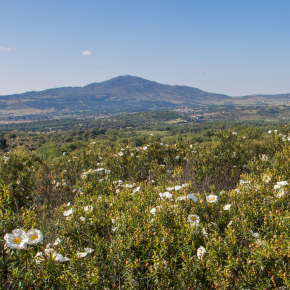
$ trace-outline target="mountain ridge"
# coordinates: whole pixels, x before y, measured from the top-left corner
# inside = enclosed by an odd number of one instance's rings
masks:
[[[28,113],[32,114],[42,112],[52,114],[70,114],[83,111],[93,111],[98,114],[111,114],[125,112],[156,110],[172,109],[183,107],[195,107],[221,105],[228,105],[271,104],[280,102],[285,103],[290,101],[290,94],[268,95],[253,95],[238,97],[231,97],[226,95],[206,92],[194,87],[162,84],[139,77],[131,76],[120,76],[101,82],[92,83],[82,87],[67,87],[53,88],[41,91],[31,91],[20,94],[4,95],[0,95],[0,114],[14,114],[21,111],[23,115]]]

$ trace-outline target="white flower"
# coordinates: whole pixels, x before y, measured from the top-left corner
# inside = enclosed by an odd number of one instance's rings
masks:
[[[175,191],[178,191],[182,189],[182,187],[180,186],[175,186]]]
[[[199,225],[200,219],[198,215],[189,215],[188,218],[188,222],[192,223],[191,224],[191,226],[193,226],[198,227]]]
[[[169,188],[165,188],[167,189],[165,190],[172,191],[176,188],[172,187],[168,187]]]
[[[55,250],[51,248],[47,248],[45,249],[44,250],[45,254],[49,255],[50,254],[54,254],[55,252]]]
[[[181,157],[177,156],[176,155],[175,160],[179,160],[179,158]]]
[[[182,183],[182,187],[188,187],[190,185],[187,183],[183,184]]]
[[[276,184],[274,187],[274,189],[278,189],[282,187],[281,186],[280,184]]]
[[[28,237],[24,231],[20,229],[16,229],[12,231],[12,234],[5,234],[4,239],[6,242],[5,246],[10,248],[13,249],[23,249],[27,248]]]
[[[135,186],[127,184],[126,183],[126,187],[129,188],[133,188]]]
[[[70,202],[66,204],[66,206],[70,206],[72,204]]]
[[[84,217],[80,217],[80,220],[84,222],[85,220],[85,218]]]
[[[266,246],[264,245],[266,244],[264,240],[260,241],[262,240],[258,239],[256,241],[257,246],[258,244],[262,244],[262,246]]]
[[[82,258],[86,257],[88,253],[86,252],[77,252],[77,257]]]
[[[210,195],[206,197],[206,198],[209,203],[213,203],[217,201],[217,196],[215,195]]]
[[[156,208],[154,208],[150,210],[150,213],[154,215],[156,212]]]
[[[233,190],[238,193],[240,193],[240,190],[238,189]]]
[[[270,134],[273,132],[270,130],[267,132]]]
[[[172,194],[168,193],[170,192],[167,192],[163,193],[159,193],[160,197],[162,198],[166,198],[171,199],[172,198]]]
[[[283,189],[279,190],[279,192],[277,193],[277,197],[279,197],[279,198],[285,195],[285,193]]]
[[[236,132],[232,132],[233,135],[237,135],[237,133]]]
[[[139,191],[140,189],[140,187],[138,187],[133,190],[133,194]]]
[[[85,212],[92,212],[92,211],[94,207],[92,206],[85,206],[84,209]]]
[[[42,243],[43,239],[43,235],[41,231],[36,229],[30,229],[26,234],[28,238],[27,244],[30,245],[34,245],[38,243]]]
[[[251,182],[249,181],[240,180],[240,185],[249,184]]]
[[[264,175],[263,180],[264,182],[269,183],[271,179],[269,175]]]
[[[288,185],[288,182],[286,181],[281,181],[276,183],[278,184],[276,185],[284,186]]]
[[[119,156],[123,156],[123,152],[119,152],[118,154]]]
[[[197,256],[199,260],[200,258],[200,261],[203,257],[206,251],[206,249],[202,246],[200,246],[197,251]]]
[[[222,208],[225,210],[229,210],[231,206],[231,204],[227,204],[229,205],[226,205]]]
[[[42,262],[44,260],[42,252],[38,252],[35,256],[34,258],[36,263],[38,264]]]
[[[277,133],[278,131],[279,130],[274,130],[274,133]]]
[[[84,248],[85,252],[90,254],[90,253],[94,252],[94,250],[90,248]]]
[[[187,198],[193,201],[193,202],[197,202],[197,197],[193,194],[187,194]]]
[[[177,197],[176,201],[185,200],[189,198],[186,196],[179,196],[181,197]]]
[[[148,149],[147,146],[144,146],[143,149],[145,151]]]
[[[57,238],[54,243],[53,245],[56,246],[60,244],[61,240],[58,238]]]
[[[259,239],[259,233],[253,233],[252,229],[250,232],[252,236],[256,238],[257,239]]]
[[[202,232],[205,238],[208,238],[208,234],[205,229],[206,228],[202,228]]]
[[[60,254],[56,254],[55,257],[55,261],[58,262],[64,262],[69,261],[69,258],[65,257],[64,256]]]
[[[227,228],[232,225],[232,219],[227,226]]]
[[[262,154],[262,160],[267,161],[269,160],[267,156],[268,155]]]
[[[65,217],[69,216],[73,214],[73,208],[72,208],[69,210],[64,212],[63,214]]]

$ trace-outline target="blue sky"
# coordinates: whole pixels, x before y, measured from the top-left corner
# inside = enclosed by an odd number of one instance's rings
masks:
[[[51,0],[47,1],[25,0],[0,0],[0,95],[67,86],[83,86],[90,83],[103,81],[121,75],[133,75],[166,84],[192,86],[206,91],[236,96],[251,94],[267,94],[290,93],[290,22],[289,18],[290,0],[269,1],[253,0],[180,0],[176,1],[164,0]],[[89,51],[88,55],[83,55],[83,51]]]

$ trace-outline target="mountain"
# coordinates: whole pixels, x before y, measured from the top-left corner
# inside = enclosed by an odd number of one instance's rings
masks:
[[[285,103],[290,101],[289,94],[277,95],[259,95],[239,97],[232,97],[225,95],[206,92],[193,87],[165,85],[138,77],[130,76],[119,76],[103,82],[90,84],[83,87],[67,87],[50,89],[38,92],[35,91],[19,94],[0,96],[0,113],[3,115],[11,113],[20,115],[35,114],[44,114],[67,115],[87,111],[93,111],[99,114],[105,114],[127,112],[135,112],[142,111],[171,109],[181,107],[196,107],[212,105],[258,104],[267,104],[281,102]]]

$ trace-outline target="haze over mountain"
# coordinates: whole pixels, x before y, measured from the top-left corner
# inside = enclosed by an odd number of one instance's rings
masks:
[[[285,103],[290,101],[290,94],[270,95],[255,95],[240,97],[232,97],[224,95],[206,92],[192,87],[174,85],[174,86],[162,84],[144,79],[139,77],[129,76],[119,76],[103,82],[90,84],[83,87],[66,87],[50,89],[38,92],[34,91],[19,94],[0,96],[0,114],[5,115],[12,113],[19,115],[36,114],[55,114],[70,115],[71,113],[85,111],[93,111],[99,114],[106,114],[122,112],[130,112],[171,109],[183,107],[195,107],[217,105],[259,104]]]

